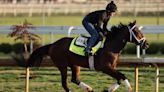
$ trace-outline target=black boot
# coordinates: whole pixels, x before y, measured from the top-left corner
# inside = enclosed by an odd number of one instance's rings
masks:
[[[89,56],[92,55],[91,48],[87,47],[85,49],[85,56]]]

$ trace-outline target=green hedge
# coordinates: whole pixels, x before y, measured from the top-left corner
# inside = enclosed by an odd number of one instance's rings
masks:
[[[159,44],[160,47],[159,48],[161,54],[164,54],[164,43]]]
[[[123,54],[136,54],[136,45],[132,44],[127,44],[123,50]]]
[[[149,47],[146,51],[147,54],[156,54],[160,52],[160,49],[161,47],[159,43],[151,43],[149,46]]]
[[[17,54],[23,53],[24,51],[24,47],[23,43],[19,43],[11,44],[7,43],[3,43],[1,44],[0,45],[0,52],[5,54],[9,54],[9,53],[13,52]],[[33,49],[35,49],[41,46],[40,44],[36,43],[33,44]],[[30,45],[29,44],[27,45],[28,51],[30,51],[29,47],[30,49]]]
[[[10,44],[6,43],[2,43],[1,45],[0,43],[0,52],[5,53],[3,54],[8,54],[12,52],[12,46]]]
[[[159,54],[164,54],[164,43],[149,43],[149,47],[146,51],[146,54],[156,54],[161,53]],[[127,44],[123,50],[122,54],[136,54],[136,45],[132,44]],[[140,51],[142,54],[142,49]]]
[[[16,43],[12,45],[12,51],[17,54],[23,53],[24,52],[24,48],[22,43]]]

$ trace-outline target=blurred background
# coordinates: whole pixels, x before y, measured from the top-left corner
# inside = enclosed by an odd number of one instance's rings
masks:
[[[11,14],[15,16],[17,16],[21,14],[26,14],[30,17],[36,14],[40,14],[44,13],[48,16],[52,16],[54,14],[85,14],[92,11],[101,9],[105,9],[103,8],[112,0],[0,0],[0,5],[1,3],[0,9],[0,13],[1,15],[6,16],[7,14]],[[118,15],[125,15],[139,16],[143,15],[154,16],[164,15],[164,0],[115,0],[115,4],[116,2],[118,6]]]
[[[29,29],[29,31],[35,33],[42,38],[36,42],[33,42],[34,49],[43,45],[51,43],[65,36],[69,36],[74,37],[86,32],[82,26],[81,22],[84,16],[90,12],[97,10],[105,9],[106,5],[112,0],[0,0],[0,59],[7,59],[11,59],[11,55],[16,54],[24,53],[24,50],[22,41],[16,41],[8,35],[12,31],[11,26],[16,25],[22,25],[25,21],[25,20],[32,24],[35,28],[34,30]],[[110,26],[119,24],[121,22],[126,24],[136,19],[138,26],[143,26],[142,32],[143,32],[150,44],[150,48],[146,52],[145,57],[153,57],[164,58],[164,0],[114,0],[118,7],[117,15],[111,18],[108,24],[110,28]],[[58,70],[51,67],[33,69],[33,71],[37,77],[31,79],[30,88],[30,92],[64,92],[61,86],[60,81],[60,74]],[[23,92],[25,88],[24,87],[24,75],[25,77],[24,69],[17,67],[0,67],[0,92]],[[87,70],[82,68],[81,79],[85,82],[95,88],[95,92],[99,92],[103,89],[107,89],[115,80],[101,73],[93,72]],[[139,80],[139,92],[155,92],[154,79],[155,72],[154,67],[150,66],[146,67],[140,67]],[[132,44],[128,44],[125,48],[122,53],[122,57],[136,57],[136,46]],[[132,87],[134,88],[134,69],[127,67],[119,67],[120,71],[126,74],[132,83]],[[164,77],[162,76],[159,81],[159,92],[163,92],[164,88]],[[70,88],[71,88],[73,92],[83,92],[83,90],[75,85],[70,84]],[[72,32],[72,34],[68,35],[68,29],[73,26],[75,28]],[[119,88],[117,92],[125,92],[124,85]],[[164,72],[164,67],[160,68],[160,73],[163,74]],[[31,43],[28,44],[28,51],[32,50],[31,49]],[[70,71],[68,74],[71,75]],[[140,53],[142,54],[142,50]]]
[[[92,11],[96,10],[105,9],[105,6],[112,0],[0,0],[0,16],[4,17],[7,16],[15,16],[13,17],[20,16],[25,16],[29,17],[38,16],[42,16],[43,19],[42,24],[44,25],[45,23],[44,16],[51,17],[51,16],[60,15],[84,15]],[[164,22],[163,18],[160,19],[161,16],[164,16],[164,0],[114,0],[118,7],[118,9],[117,16],[126,17],[130,17],[131,19],[135,19],[138,17],[143,16],[150,17],[154,17],[152,20],[154,21],[143,20],[146,21],[142,24],[154,24],[156,25],[163,24]],[[81,23],[77,24],[74,25],[81,25]],[[70,24],[69,22],[68,25]]]

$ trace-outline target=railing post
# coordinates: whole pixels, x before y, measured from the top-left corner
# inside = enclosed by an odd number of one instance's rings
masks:
[[[138,92],[138,66],[136,64],[135,69],[135,75],[134,73],[135,79],[135,85],[134,83],[135,87],[135,92]],[[136,55],[137,53],[137,58],[140,58],[140,46],[138,44],[136,48],[137,52]]]
[[[33,49],[33,42],[30,38],[30,53],[32,53]]]
[[[140,45],[137,45],[136,49],[137,51],[136,50],[137,54],[137,58],[140,58]]]
[[[146,53],[146,50],[144,48],[142,51],[142,57],[145,57]]]
[[[29,75],[30,77],[29,72],[29,67],[27,67],[26,70],[26,87],[25,92],[29,92]]]
[[[135,66],[135,92],[138,92],[138,66]]]
[[[45,38],[46,38],[44,33],[43,35],[42,33],[42,45],[45,45]]]
[[[68,35],[66,36],[70,37],[71,33],[71,31],[75,28],[72,26],[70,27],[69,27],[68,31]]]
[[[155,69],[156,67],[156,72],[155,81],[156,79],[155,86],[155,92],[159,92],[159,68],[156,64]]]
[[[50,32],[50,43],[53,43],[54,39],[53,41],[53,32]]]

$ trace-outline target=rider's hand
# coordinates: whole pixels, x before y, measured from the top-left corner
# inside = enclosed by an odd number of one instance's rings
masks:
[[[104,34],[104,36],[107,36],[108,35],[108,31],[105,31]]]
[[[103,32],[99,32],[100,36],[102,36],[103,38],[104,34]]]

